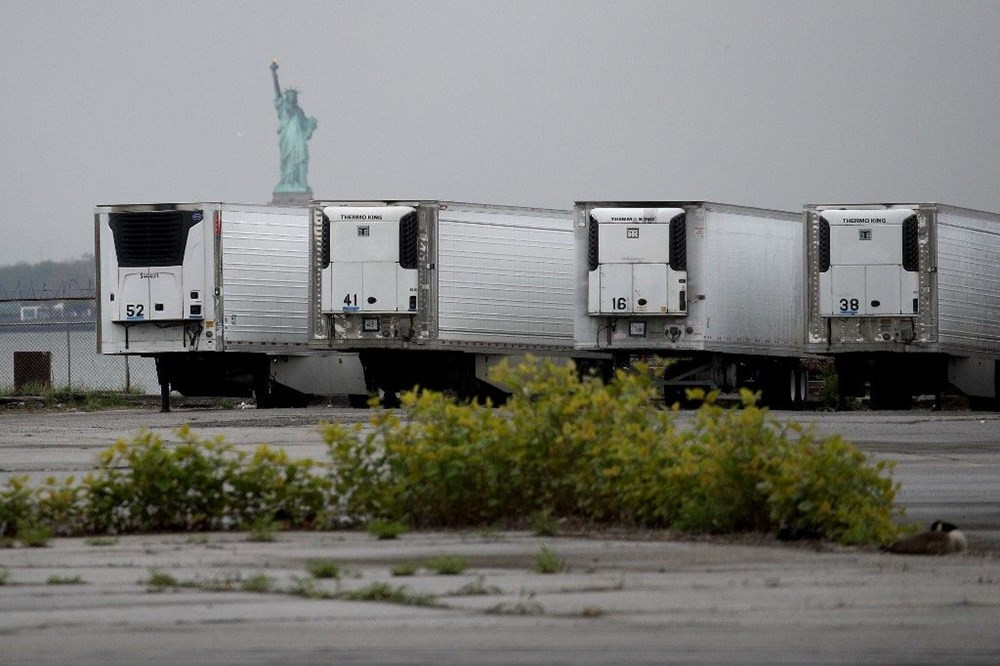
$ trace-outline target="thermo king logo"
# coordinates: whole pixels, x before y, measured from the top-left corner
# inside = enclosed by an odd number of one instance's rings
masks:
[[[359,225],[357,228],[357,235],[360,237],[370,237],[370,225]]]
[[[639,239],[639,227],[627,227],[627,239]]]

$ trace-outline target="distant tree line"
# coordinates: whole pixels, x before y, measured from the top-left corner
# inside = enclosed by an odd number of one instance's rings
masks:
[[[0,266],[0,301],[91,297],[95,296],[95,262],[92,254],[85,254],[79,259],[56,262],[46,261],[31,264],[23,262],[14,265]]]

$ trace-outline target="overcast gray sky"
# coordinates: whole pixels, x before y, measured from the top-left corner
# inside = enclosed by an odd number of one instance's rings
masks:
[[[278,178],[278,152],[269,63],[278,58],[282,84],[299,88],[301,106],[320,123],[311,141],[310,183],[317,198],[430,198],[567,208],[577,199],[703,199],[791,210],[813,202],[932,200],[1000,212],[1000,2],[581,2],[506,1],[344,2],[292,0],[265,2],[104,1],[74,2],[0,0],[0,158],[3,237],[0,264],[78,257],[93,250],[93,208],[96,204],[159,201],[268,202]]]

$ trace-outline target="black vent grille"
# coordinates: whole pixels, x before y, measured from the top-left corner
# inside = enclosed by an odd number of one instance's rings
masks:
[[[670,221],[669,236],[669,261],[671,269],[677,271],[686,271],[687,250],[686,243],[686,214],[682,213],[676,216]]]
[[[919,272],[919,266],[918,222],[916,215],[908,217],[903,223],[902,236],[902,261],[904,270],[911,272]]]
[[[161,266],[177,266],[182,264],[189,230],[202,221],[203,211],[189,211],[171,210],[121,213],[109,213],[109,225],[112,232],[119,266],[127,268]]]
[[[830,269],[831,261],[830,226],[828,221],[821,218],[819,222],[818,254],[819,272],[826,272]]]
[[[588,270],[592,271],[597,269],[599,265],[599,248],[598,241],[599,237],[598,230],[598,222],[592,215],[589,219],[588,236]]]
[[[330,266],[331,260],[330,236],[331,234],[331,222],[328,216],[324,213],[322,218],[321,241],[321,268],[325,269]]]
[[[416,212],[411,212],[401,218],[399,224],[399,263],[401,268],[408,269],[416,269],[418,265],[418,218]]]

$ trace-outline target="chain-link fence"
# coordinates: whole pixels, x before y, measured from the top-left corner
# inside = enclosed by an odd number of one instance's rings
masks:
[[[154,360],[135,356],[108,356],[97,353],[95,310],[93,299],[56,300],[6,301],[0,309],[0,392],[17,393],[24,389],[37,389],[41,387],[76,390],[135,390],[145,394],[158,394]]]

